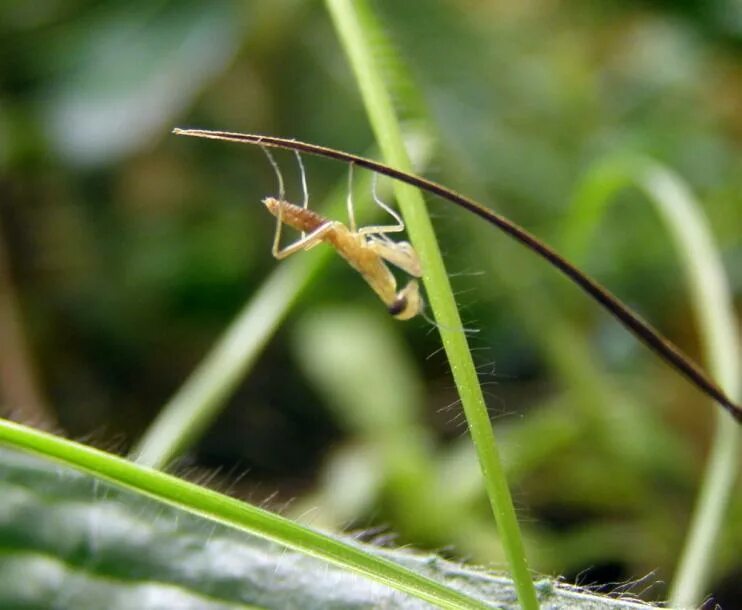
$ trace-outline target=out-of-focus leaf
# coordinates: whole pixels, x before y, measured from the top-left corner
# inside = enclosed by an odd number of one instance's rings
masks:
[[[295,344],[303,367],[328,397],[342,419],[349,423],[357,433],[374,435],[382,431],[394,431],[403,426],[413,425],[421,409],[422,389],[413,363],[386,320],[378,316],[345,308],[341,310],[323,309],[304,319],[298,330]],[[359,353],[365,355],[361,360],[354,355]]]
[[[42,110],[54,147],[71,161],[82,164],[98,164],[112,161],[142,146],[171,124],[175,115],[187,108],[208,79],[222,72],[233,57],[241,41],[240,21],[235,3],[218,0],[211,2],[185,2],[127,4],[115,10],[110,9],[85,23],[67,51],[76,61],[52,87],[45,98]]]

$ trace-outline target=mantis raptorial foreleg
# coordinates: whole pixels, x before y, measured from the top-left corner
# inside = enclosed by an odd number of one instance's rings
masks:
[[[395,242],[388,240],[371,237],[367,239],[366,246],[385,260],[414,277],[422,277],[422,271],[420,261],[416,252],[410,243],[406,242]]]

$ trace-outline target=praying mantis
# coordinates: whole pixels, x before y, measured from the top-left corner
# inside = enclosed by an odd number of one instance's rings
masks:
[[[357,228],[352,197],[352,163],[349,167],[347,207],[349,222],[348,226],[338,221],[328,219],[308,208],[309,201],[305,170],[299,154],[295,151],[300,170],[304,197],[302,207],[286,201],[282,175],[276,162],[268,150],[263,148],[277,176],[279,187],[279,198],[267,197],[262,202],[277,221],[272,248],[272,255],[280,260],[302,250],[309,250],[322,243],[328,243],[359,273],[386,306],[389,313],[398,320],[408,320],[421,313],[424,306],[417,279],[422,276],[421,265],[416,252],[409,242],[394,242],[386,234],[404,231],[405,226],[400,216],[380,200],[376,192],[376,173],[373,177],[372,188],[374,201],[395,219],[396,223],[391,225],[375,225]],[[282,248],[280,244],[282,229],[285,224],[303,233],[300,239]],[[401,290],[397,291],[397,281],[386,263],[393,265],[414,277]]]

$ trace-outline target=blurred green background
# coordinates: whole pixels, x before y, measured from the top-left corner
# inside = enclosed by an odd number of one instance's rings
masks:
[[[321,2],[296,0],[119,2],[75,0],[7,1],[0,4],[0,397],[7,416],[63,430],[69,435],[115,451],[127,452],[244,305],[279,264],[269,255],[274,225],[259,200],[275,192],[275,177],[256,148],[171,136],[174,125],[288,136],[363,154],[374,146],[358,92]],[[564,233],[572,199],[592,167],[614,155],[645,154],[671,167],[700,199],[719,244],[738,307],[742,304],[742,5],[734,0],[704,2],[392,1],[372,2],[391,47],[379,41],[389,71],[406,75],[394,98],[413,131],[433,144],[425,174],[493,207],[567,253]],[[713,406],[586,299],[521,247],[444,202],[429,203],[466,325],[480,330],[471,340],[524,526],[531,566],[582,583],[624,583],[650,576],[627,588],[649,599],[662,599],[683,540],[712,428]],[[175,468],[192,476],[219,471],[212,483],[325,528],[360,530],[379,542],[411,545],[497,567],[503,562],[438,335],[422,318],[402,324],[391,319],[361,279],[340,258],[333,258],[312,282],[215,423]],[[699,360],[698,342],[676,255],[653,211],[638,190],[622,190],[579,263]],[[718,553],[713,592],[725,609],[742,596],[742,496],[735,494]],[[338,163],[306,158],[311,198],[317,206],[347,175]],[[292,156],[277,154],[294,200],[300,190]]]

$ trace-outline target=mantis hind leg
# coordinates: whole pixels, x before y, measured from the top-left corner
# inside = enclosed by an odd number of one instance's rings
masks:
[[[303,201],[302,205],[303,209],[308,209],[309,205],[309,196],[307,182],[307,177],[304,165],[298,150],[293,150],[299,167],[300,172],[301,186],[302,184]],[[302,239],[306,237],[306,233],[302,231]]]
[[[285,201],[285,186],[283,176],[279,166],[274,157],[268,148],[261,146],[261,148],[266,155],[276,175],[278,186],[278,201]],[[309,205],[309,197],[306,171],[299,152],[295,149],[294,152],[299,168],[303,197],[303,201],[302,205],[303,209],[308,209]],[[274,256],[278,250],[277,245],[280,238],[280,233],[282,221],[279,215],[278,223],[273,249]],[[306,237],[306,233],[302,231],[302,238]]]
[[[264,146],[261,146],[261,149],[265,154],[276,175],[278,186],[278,200],[282,202],[285,198],[285,188],[282,173],[274,157],[268,148]]]

